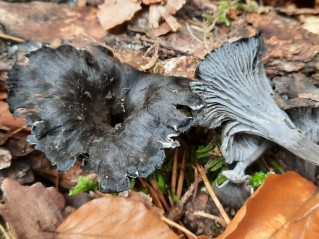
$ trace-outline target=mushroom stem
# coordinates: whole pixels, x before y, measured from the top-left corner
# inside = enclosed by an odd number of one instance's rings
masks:
[[[304,136],[296,130],[291,129],[287,129],[283,131],[285,129],[280,129],[280,131],[285,133],[286,134],[281,134],[280,137],[274,137],[273,140],[275,142],[287,149],[299,157],[313,164],[318,165],[319,165],[319,146]]]

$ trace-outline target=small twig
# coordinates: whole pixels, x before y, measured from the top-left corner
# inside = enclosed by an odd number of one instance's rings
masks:
[[[183,195],[180,201],[179,206],[179,207],[183,209],[185,204],[190,197],[193,193],[194,189],[194,183],[192,183],[188,189]]]
[[[177,192],[176,192],[178,199],[182,199],[181,198],[183,187],[184,179],[185,175],[185,171],[186,157],[187,157],[186,154],[186,149],[183,154],[182,163],[180,172],[179,177],[177,188]]]
[[[178,155],[178,149],[176,149],[175,152],[173,162],[172,176],[171,185],[171,189],[172,193],[176,194],[176,187],[177,175],[177,171]]]
[[[231,223],[230,222],[230,219],[227,214],[222,205],[215,194],[208,179],[203,167],[202,166],[197,164],[197,168],[199,172],[200,173],[204,183],[210,195],[214,202],[221,214],[227,224]]]
[[[160,208],[164,210],[164,206],[163,206],[159,197],[153,187],[150,186],[144,179],[140,178],[138,178],[140,182],[141,182],[143,187],[147,188],[153,200],[155,205]]]
[[[188,230],[184,227],[183,227],[171,220],[163,216],[161,216],[161,218],[164,222],[173,227],[174,227],[183,232],[187,235],[191,236],[191,237],[196,239],[197,237],[197,236]]]
[[[97,45],[98,45],[109,50],[110,50],[114,55],[115,51],[112,47],[108,46],[105,44],[100,42],[88,35],[84,33],[81,33],[82,35],[86,37]]]
[[[25,41],[24,39],[16,37],[11,36],[4,33],[0,32],[0,38],[7,39],[5,40],[9,40],[19,43],[24,43]]]
[[[221,225],[224,227],[228,226],[227,225],[224,219],[221,218],[217,216],[206,213],[203,211],[194,211],[193,215],[196,216],[208,218],[216,221]]]
[[[194,203],[197,193],[198,189],[199,179],[198,171],[196,167],[192,167],[194,168],[194,191],[192,200]]]
[[[145,55],[148,54],[151,49],[155,48],[155,51],[152,57],[147,64],[144,65],[139,67],[139,70],[144,71],[151,69],[156,63],[159,58],[158,52],[159,50],[159,43],[156,43],[150,47],[146,52]]]
[[[183,51],[169,45],[162,43],[149,39],[145,37],[141,37],[140,40],[146,42],[151,43],[155,44],[153,43],[158,43],[162,48],[166,48],[166,49],[174,51],[187,56],[191,55],[193,55],[185,51]],[[194,57],[196,57],[195,55]]]
[[[158,186],[155,180],[151,179],[150,178],[150,182],[152,186],[157,194],[160,200],[166,211],[168,211],[170,207],[169,206],[162,192]]]
[[[201,43],[204,43],[204,41],[199,39],[197,36],[195,36],[189,24],[187,22],[186,25],[187,29],[192,37],[192,38]]]

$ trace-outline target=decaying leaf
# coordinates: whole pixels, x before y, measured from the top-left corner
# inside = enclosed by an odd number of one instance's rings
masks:
[[[105,0],[103,4],[99,6],[99,10],[97,14],[97,16],[102,26],[105,30],[108,30],[126,21],[131,19],[134,15],[135,13],[141,9],[141,1],[139,0],[115,0],[117,1],[109,0]]]
[[[105,48],[91,46],[83,47],[79,50],[69,45],[64,45],[56,49],[43,48],[30,54],[28,58],[28,65],[22,64],[16,64],[10,72],[9,77],[10,88],[8,101],[16,115],[27,117],[27,125],[33,125],[32,134],[28,139],[39,150],[45,153],[52,163],[57,165],[59,170],[66,171],[78,160],[86,171],[96,173],[100,177],[101,189],[107,192],[117,192],[127,190],[129,186],[128,176],[135,177],[146,177],[162,164],[165,155],[164,148],[174,148],[180,144],[171,138],[190,128],[193,124],[193,118],[181,112],[179,106],[194,108],[198,107],[201,103],[200,99],[190,91],[188,84],[190,80],[179,77],[170,77],[140,72],[129,65],[118,63]]]
[[[144,239],[154,238],[161,239],[176,239],[179,237],[160,219],[160,215],[150,208],[149,202],[142,200],[138,200],[130,198],[123,198],[123,197],[107,195],[107,196],[90,201],[71,214],[57,229],[58,235],[60,239],[70,239],[74,238],[78,239],[103,238],[122,238],[131,239],[135,238]]]
[[[96,9],[87,7],[80,7],[42,2],[14,3],[9,3],[1,0],[0,5],[0,24],[2,24],[10,35],[19,37],[33,42],[50,43],[57,40],[61,41],[66,39],[70,40],[82,34],[82,33],[93,38],[101,38],[106,34],[103,28],[96,22]]]
[[[28,239],[37,238],[55,238],[55,234],[52,233],[64,218],[62,211],[64,207],[65,202],[62,194],[58,193],[55,188],[45,188],[42,184],[38,183],[31,186],[22,186],[14,180],[9,179],[5,179],[1,186],[5,203],[0,208],[0,213],[9,224],[16,236],[16,238],[24,238]]]
[[[319,238],[319,226],[318,222],[319,210],[319,196],[317,188],[314,184],[298,175],[296,172],[288,172],[283,175],[269,175],[263,184],[238,212],[235,217],[227,227],[225,232],[216,239],[248,239],[258,237],[268,239],[277,239],[294,238],[298,239],[315,238]]]

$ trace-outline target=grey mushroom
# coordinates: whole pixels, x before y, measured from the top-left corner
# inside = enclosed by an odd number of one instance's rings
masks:
[[[193,125],[193,118],[182,113],[178,107],[197,107],[201,104],[201,100],[189,90],[189,80],[181,77],[170,77],[140,72],[128,65],[120,63],[113,58],[110,52],[103,48],[94,46],[78,49],[67,44],[55,49],[44,47],[29,54],[25,62],[15,64],[9,75],[10,88],[8,101],[13,112],[18,116],[24,116],[27,120],[27,125],[32,125],[32,134],[28,139],[39,150],[45,153],[48,159],[62,171],[68,170],[77,160],[82,162],[84,170],[95,173],[100,177],[101,189],[105,192],[119,192],[129,189],[129,177],[146,177],[162,164],[165,154],[163,149],[176,147],[180,144],[172,138],[187,130]]]
[[[191,90],[199,96],[203,100],[204,106],[195,112],[196,124],[213,129],[222,125],[224,126],[223,139],[221,150],[227,163],[238,162],[244,162],[243,165],[248,164],[244,161],[257,150],[258,145],[262,138],[278,144],[282,146],[301,158],[315,165],[319,165],[319,146],[301,134],[299,130],[290,119],[286,113],[277,106],[273,97],[273,91],[269,80],[266,76],[261,57],[263,52],[263,40],[261,35],[257,33],[254,37],[241,39],[232,43],[226,43],[222,46],[206,56],[199,66],[196,74],[198,81],[190,83]],[[237,171],[241,172],[244,170],[239,164]]]

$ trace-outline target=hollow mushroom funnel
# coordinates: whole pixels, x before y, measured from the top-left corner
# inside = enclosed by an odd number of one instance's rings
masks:
[[[29,54],[25,61],[15,64],[9,75],[10,88],[8,101],[11,109],[18,116],[24,116],[27,120],[27,125],[32,126],[32,134],[27,138],[39,150],[45,153],[48,159],[62,171],[68,170],[77,161],[82,163],[84,170],[95,173],[100,177],[101,189],[105,192],[119,192],[129,189],[129,177],[146,177],[162,164],[165,154],[163,149],[176,147],[180,144],[171,138],[190,128],[193,124],[193,118],[182,113],[179,108],[188,107],[192,108],[197,107],[201,104],[201,100],[189,90],[189,80],[181,77],[170,77],[140,72],[128,65],[116,61],[106,49],[99,47],[83,47],[79,49],[68,45],[63,45],[56,49],[43,48]]]
[[[190,83],[191,90],[199,96],[203,100],[204,106],[195,112],[195,116],[196,124],[210,128],[215,128],[224,125],[223,141],[221,149],[227,163],[231,163],[234,161],[242,161],[255,147],[257,136],[261,136],[282,146],[301,158],[314,164],[319,165],[319,146],[303,136],[289,118],[286,113],[277,106],[273,97],[273,91],[270,82],[266,76],[261,58],[263,51],[263,37],[259,34],[249,38],[245,38],[232,43],[226,43],[222,46],[206,56],[199,66],[196,73],[198,81]],[[240,147],[239,143],[247,147]]]

